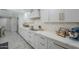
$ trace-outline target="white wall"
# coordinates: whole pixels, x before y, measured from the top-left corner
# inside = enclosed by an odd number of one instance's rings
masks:
[[[11,28],[12,33],[14,30],[14,32],[17,31],[17,20],[18,22],[17,18],[12,18],[9,20],[11,23],[10,22]]]
[[[15,18],[0,18],[0,26],[5,26],[6,30],[9,31],[17,31],[17,19]]]
[[[62,27],[70,29],[74,27],[79,27],[79,23],[77,22],[78,23],[74,22],[67,22],[61,23],[63,22],[59,23],[61,22],[57,23],[59,22],[49,22],[45,23],[38,21],[34,22],[33,24],[36,29],[40,24],[44,30],[44,31],[55,32],[58,30],[59,30],[60,27]]]
[[[0,26],[6,26],[7,22],[7,18],[0,18]]]
[[[7,18],[6,29],[7,31],[11,31],[11,20]]]

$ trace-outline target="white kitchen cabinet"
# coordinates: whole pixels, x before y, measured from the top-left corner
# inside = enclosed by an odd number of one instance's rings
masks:
[[[19,33],[27,42],[29,38],[28,34],[29,35],[27,30],[25,30],[22,28],[19,29]]]
[[[31,31],[22,29],[23,28],[20,28],[20,32],[19,30],[21,36],[33,47],[37,49],[60,49],[61,48],[62,50],[62,47],[58,46],[53,43],[54,41],[47,37],[43,35],[35,33]]]
[[[30,16],[31,19],[39,19],[40,17],[40,13],[39,9],[33,9]]]
[[[29,34],[27,30],[23,32],[23,36],[26,41],[29,41]]]
[[[41,8],[40,13],[41,18],[40,19],[44,22],[58,22],[59,20],[59,14],[60,10],[58,9],[42,9]]]
[[[59,45],[56,44],[52,39],[48,39],[48,49],[65,49]]]
[[[28,34],[29,38],[28,40],[31,42],[29,42],[31,45],[32,46],[35,48],[36,48],[36,39],[34,38],[36,38],[33,32],[30,31],[28,32],[29,36]]]
[[[47,38],[46,37],[39,34],[37,34],[31,31],[27,30],[26,31],[22,31],[21,34],[26,41],[32,46],[37,49],[46,49],[47,47]]]
[[[35,35],[32,31],[26,30],[22,28],[19,28],[19,32],[20,34],[23,38],[24,39],[32,46],[35,48],[37,48],[37,44],[36,39],[37,41],[36,35],[38,34]]]
[[[19,28],[19,33],[22,37],[23,35],[22,36],[23,33],[23,29],[21,28]]]
[[[31,43],[32,41],[32,46],[37,49],[38,47],[38,34],[34,33],[33,32]]]
[[[37,39],[36,37],[38,37],[36,35],[38,34],[34,35],[36,34],[32,32],[33,31],[28,30],[24,31],[22,33],[23,38],[32,46],[35,48],[37,48],[37,42],[38,44]]]
[[[55,41],[54,40],[47,37],[38,33],[33,32],[35,31],[27,30],[22,28],[21,27],[19,31],[21,36],[33,47],[37,49],[64,49],[62,46],[58,45],[54,42],[57,42]]]
[[[43,35],[42,37],[38,34],[35,33],[31,31],[28,32],[29,35],[28,36],[29,38],[27,42],[31,44],[31,46],[32,46],[37,49],[43,49],[47,48],[47,42],[43,37],[42,39]]]
[[[21,33],[21,34],[26,41],[32,46],[37,49],[46,49],[47,47],[47,38],[44,36],[40,35],[28,30],[27,29],[25,33],[24,31],[22,32]]]
[[[79,22],[79,9],[64,9],[64,21],[71,22]]]
[[[46,22],[61,22],[59,21],[68,22],[79,22],[79,9],[41,9],[40,12],[40,17],[41,21]]]
[[[48,21],[48,9],[41,9],[40,12],[40,17],[41,21],[46,22]]]
[[[37,48],[40,49],[47,49],[47,38],[44,36],[39,34],[37,38],[38,42],[37,40],[38,43],[37,46],[38,44]]]
[[[30,32],[28,31],[30,30],[24,30],[22,35],[25,40],[30,44],[33,45],[32,42],[33,37],[32,36],[34,35]]]
[[[59,9],[49,9],[48,12],[48,22],[58,22],[59,20]]]

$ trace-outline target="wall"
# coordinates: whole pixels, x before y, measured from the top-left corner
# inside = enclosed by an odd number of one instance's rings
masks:
[[[17,18],[12,18],[8,21],[10,21],[11,29],[12,32],[16,32],[17,30],[17,25],[18,21]]]
[[[34,20],[30,22],[27,22],[28,24],[33,25],[35,29],[38,29],[38,27],[40,24],[45,31],[51,31],[49,32],[53,31],[51,32],[59,30],[60,27],[64,27],[70,29],[73,27],[78,27],[79,25],[79,23],[77,22],[63,22],[65,23],[59,22],[45,22],[47,23],[42,22],[38,19],[39,20]],[[19,22],[21,23],[19,24],[21,28],[22,26],[22,24],[27,21],[20,20]]]
[[[0,26],[5,26],[6,30],[9,31],[17,31],[17,19],[15,18],[0,18]]]
[[[6,26],[7,20],[7,18],[0,18],[0,26]]]
[[[9,25],[10,22],[9,23],[8,18],[0,18],[0,26],[4,26],[6,29],[7,30],[11,29],[10,28],[10,25],[9,27],[10,24]]]
[[[47,29],[47,31],[50,31],[51,32],[51,31],[56,31],[59,30],[60,27],[68,28],[68,29],[71,29],[72,27],[79,27],[79,23],[45,23],[45,26],[42,27],[45,27],[45,29]],[[45,26],[46,26],[46,27]]]
[[[73,27],[78,27],[79,26],[79,23],[76,23],[76,22],[64,22],[64,23],[58,23],[58,22],[49,22],[49,23],[43,23],[43,22],[41,22],[41,20],[31,20],[32,23],[31,25],[33,25],[35,29],[36,28],[37,29],[39,25],[41,25],[43,29],[44,28],[46,30],[51,32],[51,31],[57,31],[60,27],[64,27],[69,29]],[[72,21],[72,20],[76,20],[79,19],[79,10],[76,9],[73,9],[73,10],[72,9],[64,10],[64,11],[62,10],[59,11],[63,13],[64,12],[65,20],[69,21],[69,20]],[[20,16],[19,24],[22,27],[22,25],[21,24],[23,24],[25,22],[27,22],[23,17],[22,15]],[[52,18],[52,15],[55,15],[53,14],[54,13],[54,11],[51,10],[49,10],[50,11],[49,15],[51,15],[50,17],[52,21],[53,18]],[[57,16],[55,17],[56,19],[55,20],[59,18],[59,15],[57,15],[58,13],[57,11],[55,11],[55,14],[57,12],[57,14],[56,14]],[[46,14],[46,11],[44,13],[42,15],[45,15]],[[45,19],[49,19],[45,17],[42,17],[45,18],[44,21]],[[52,14],[51,12],[53,12]],[[58,16],[58,18],[56,18]],[[60,17],[61,20],[61,17]],[[62,18],[63,21],[63,18]],[[42,13],[42,12],[41,13]],[[45,13],[45,14],[44,13]]]
[[[18,28],[22,27],[22,25],[23,23],[31,21],[32,23],[32,20],[31,20],[27,17],[24,16],[24,14],[22,14],[18,16],[19,20],[18,21],[18,26],[19,24]]]
[[[45,31],[51,31],[49,32],[53,31],[51,32],[59,30],[60,27],[64,27],[70,29],[73,27],[79,27],[79,23],[77,22],[63,22],[65,23],[59,22],[50,22],[44,23],[39,20],[38,20],[34,22],[33,23],[34,27],[37,28],[40,24]]]

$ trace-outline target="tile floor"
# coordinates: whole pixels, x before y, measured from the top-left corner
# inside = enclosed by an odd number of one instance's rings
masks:
[[[1,39],[0,37],[0,43],[8,42],[9,46],[8,48],[11,49],[32,49],[32,47],[27,43],[23,40],[24,39],[20,37],[20,35],[15,32],[6,32],[5,37],[4,35]]]

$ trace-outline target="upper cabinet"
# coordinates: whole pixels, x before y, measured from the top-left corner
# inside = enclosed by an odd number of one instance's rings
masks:
[[[40,19],[45,22],[58,22],[59,20],[59,14],[60,10],[58,9],[41,9],[40,12]]]
[[[41,21],[45,22],[46,21],[47,23],[48,19],[48,9],[41,9],[40,12],[40,17]]]
[[[46,22],[79,22],[79,9],[41,9],[40,12],[40,17],[41,21]]]
[[[59,21],[59,9],[49,9],[48,12],[48,20],[49,22],[53,22],[56,21],[54,22]]]
[[[30,18],[33,19],[39,19],[40,17],[40,10],[38,9],[33,9],[30,14]]]
[[[64,9],[64,21],[67,22],[79,22],[79,9]]]

